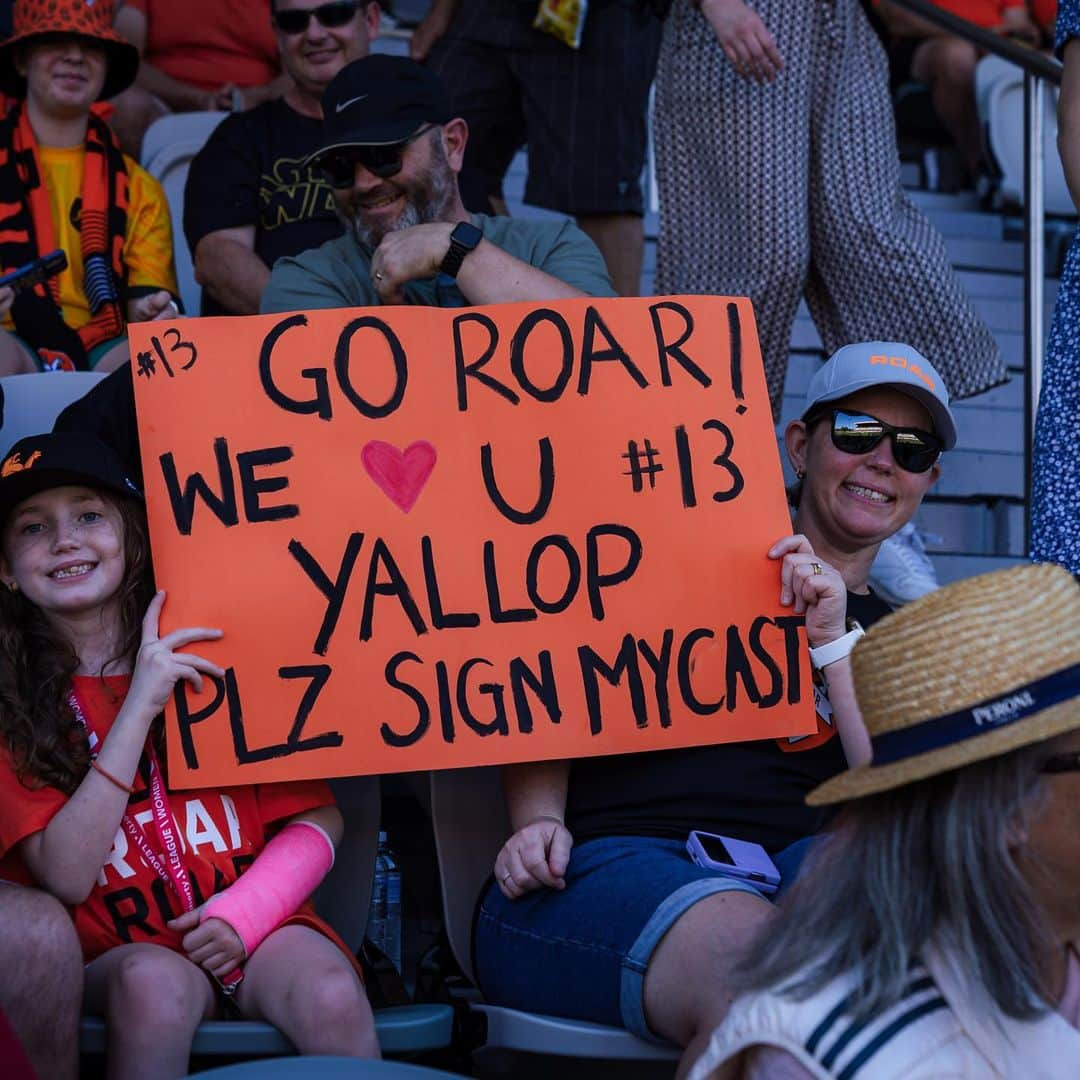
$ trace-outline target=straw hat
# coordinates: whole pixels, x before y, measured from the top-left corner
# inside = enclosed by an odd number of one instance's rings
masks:
[[[139,64],[138,49],[112,29],[114,0],[15,0],[12,14],[13,24],[12,35],[0,45],[0,91],[15,97],[23,97],[26,91],[26,79],[15,69],[14,56],[17,45],[32,43],[35,39],[47,36],[69,35],[93,40],[105,50],[108,71],[99,99],[109,98],[128,88],[135,80]]]
[[[873,763],[843,772],[812,791],[805,800],[811,805],[827,805],[892,789],[1080,728],[1080,586],[1063,567],[1033,564],[970,578],[932,592],[873,625],[851,655],[856,694],[873,745]]]

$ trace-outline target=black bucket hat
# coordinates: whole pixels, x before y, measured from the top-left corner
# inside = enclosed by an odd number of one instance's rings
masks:
[[[0,525],[20,502],[38,492],[59,486],[76,485],[108,490],[131,498],[142,499],[142,493],[114,451],[95,437],[84,433],[53,433],[24,437],[11,448],[0,463]]]

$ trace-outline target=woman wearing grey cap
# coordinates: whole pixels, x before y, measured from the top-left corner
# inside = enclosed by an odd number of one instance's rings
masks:
[[[488,1001],[527,1010],[623,1026],[643,1038],[683,1045],[690,1063],[728,1007],[731,956],[750,939],[770,910],[770,903],[752,883],[698,865],[687,856],[687,836],[695,829],[763,846],[781,874],[781,889],[795,880],[803,853],[827,817],[803,804],[809,790],[869,756],[869,743],[854,699],[848,655],[862,631],[849,617],[868,627],[891,610],[868,586],[867,575],[879,544],[909,520],[939,473],[938,457],[956,438],[940,375],[907,344],[875,342],[840,349],[813,378],[803,415],[786,429],[787,449],[800,479],[793,493],[796,534],[778,540],[768,554],[779,562],[781,602],[805,616],[812,662],[818,670],[817,729],[811,736],[509,767],[504,776],[513,832],[496,859],[494,877],[479,906],[474,943],[478,981]]]

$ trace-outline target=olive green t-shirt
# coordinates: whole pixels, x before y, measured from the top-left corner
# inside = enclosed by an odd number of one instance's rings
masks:
[[[263,314],[328,308],[377,306],[381,303],[370,274],[371,252],[362,247],[351,234],[347,234],[299,255],[280,258],[275,264],[260,304]],[[478,214],[471,217],[487,240],[509,254],[592,296],[615,296],[602,256],[591,240],[571,221],[524,220]],[[404,289],[407,304],[444,307],[470,306],[454,280],[442,274],[409,282]]]

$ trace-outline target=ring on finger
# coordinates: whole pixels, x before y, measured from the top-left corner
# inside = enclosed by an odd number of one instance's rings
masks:
[[[506,885],[512,881],[512,874],[508,873],[501,878],[502,884]]]
[[[382,272],[376,271],[374,274],[375,279],[378,281],[382,281],[384,276]]]
[[[813,575],[819,575],[823,573],[823,567],[819,562],[815,561],[810,563],[811,570]]]

